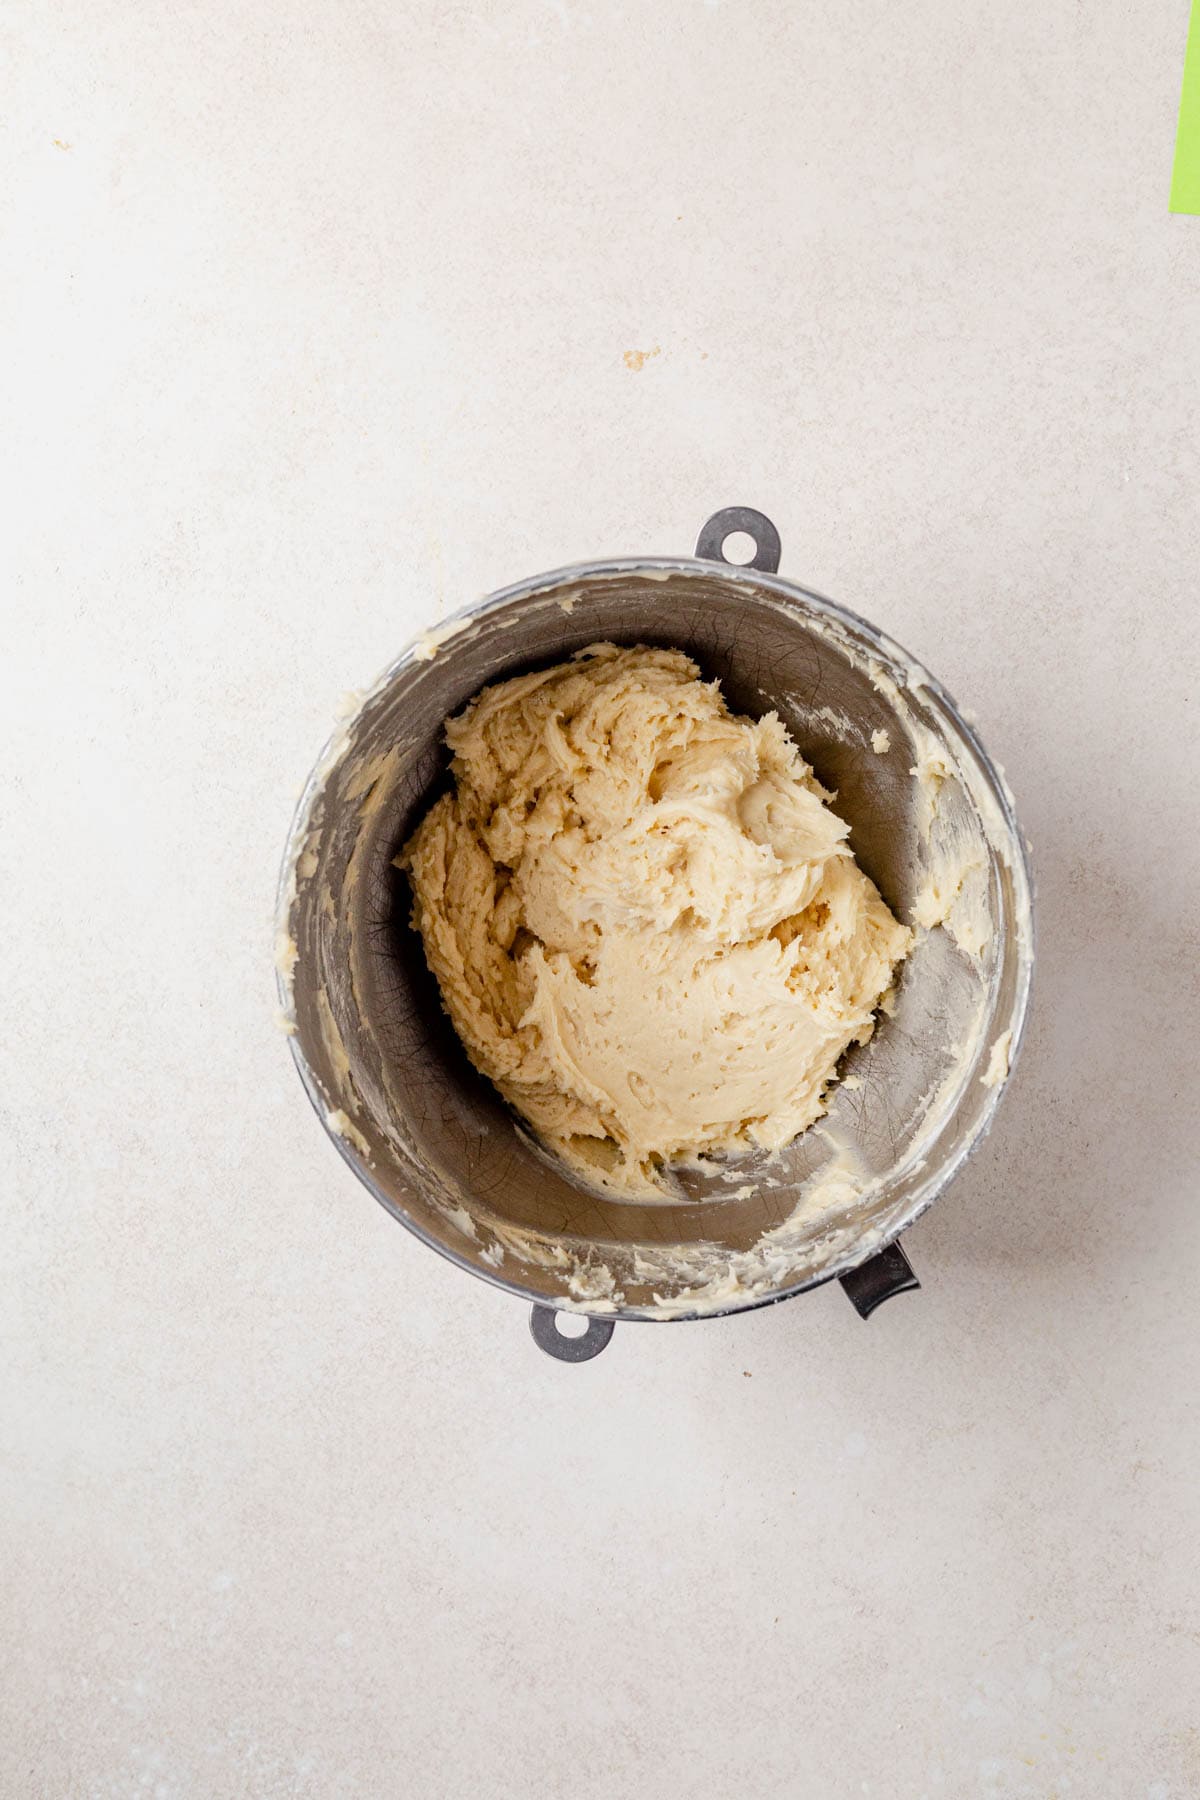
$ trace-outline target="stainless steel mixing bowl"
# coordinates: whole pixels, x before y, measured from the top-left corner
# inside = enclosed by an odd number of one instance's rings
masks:
[[[622,559],[562,569],[499,591],[407,648],[325,749],[300,804],[286,850],[280,898],[279,978],[299,1074],[338,1148],[365,1186],[412,1233],[463,1268],[533,1303],[534,1337],[555,1356],[579,1361],[604,1347],[615,1320],[713,1317],[784,1299],[837,1275],[865,1316],[886,1295],[917,1285],[896,1239],[948,1183],[989,1126],[1004,1080],[1020,1042],[1031,982],[1030,880],[1006,785],[947,693],[881,631],[778,575],[779,534],[750,508],[728,508],[706,524],[693,559]],[[944,928],[923,932],[901,971],[893,1014],[844,1059],[827,1118],[783,1151],[680,1175],[687,1198],[660,1204],[619,1201],[589,1189],[542,1149],[469,1062],[445,1014],[410,919],[408,886],[392,859],[447,774],[442,722],[490,681],[560,660],[597,640],[677,646],[692,655],[740,713],[778,711],[850,825],[852,850],[898,916],[909,917],[928,869],[931,829],[913,769],[934,745],[940,831],[974,832],[992,935],[979,954],[968,954]],[[756,541],[751,564],[726,563],[722,545],[739,529]],[[560,1308],[590,1315],[584,1337],[559,1333]],[[875,732],[888,733],[890,754],[871,748]]]

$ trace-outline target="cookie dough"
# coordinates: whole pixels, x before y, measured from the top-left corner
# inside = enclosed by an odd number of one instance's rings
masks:
[[[720,692],[681,651],[597,644],[567,663],[487,687],[446,726],[454,787],[430,808],[398,858],[413,886],[413,918],[448,1012],[472,1060],[553,1150],[589,1179],[622,1196],[661,1198],[671,1163],[788,1143],[824,1112],[824,1093],[847,1046],[866,1040],[912,938],[853,859],[844,824],[775,713],[756,720],[731,714]]]

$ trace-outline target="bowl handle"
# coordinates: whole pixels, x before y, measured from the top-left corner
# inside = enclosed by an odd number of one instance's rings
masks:
[[[593,1316],[589,1317],[586,1330],[582,1335],[566,1336],[560,1332],[557,1325],[558,1312],[552,1307],[534,1303],[530,1316],[530,1330],[535,1342],[542,1351],[559,1360],[575,1363],[589,1360],[599,1354],[608,1344],[613,1334],[614,1326],[613,1321]]]
[[[781,540],[775,525],[761,512],[745,506],[730,506],[712,515],[699,532],[695,553],[698,558],[735,567],[744,566],[764,572],[778,572],[781,553]],[[739,532],[749,535],[755,542],[755,553],[747,564],[732,564],[723,554],[723,544],[730,535]]]
[[[898,1240],[877,1254],[840,1277],[842,1287],[864,1321],[884,1301],[898,1293],[920,1289],[920,1284]]]

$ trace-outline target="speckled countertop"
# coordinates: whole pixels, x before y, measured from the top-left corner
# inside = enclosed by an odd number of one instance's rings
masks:
[[[662,4],[116,3],[61,11],[18,0],[8,31],[5,383],[9,401],[0,869],[5,877],[0,1182],[7,1203],[0,1499],[8,1662],[0,1704],[0,1793],[37,1798],[562,1797],[1184,1800],[1200,1793],[1200,1490],[1195,673],[1200,652],[1200,221],[1166,213],[1186,0],[1089,5]],[[536,1353],[520,1305],[426,1253],[361,1192],[315,1124],[273,1021],[272,884],[291,805],[344,689],[363,687],[410,634],[495,585],[580,557],[689,550],[706,514],[739,500],[780,525],[785,571],[884,624],[972,708],[1014,787],[1039,875],[1040,965],[1032,1035],[986,1149],[906,1241],[925,1284],[862,1325],[836,1288],[729,1322],[623,1329],[596,1363],[561,1368]]]

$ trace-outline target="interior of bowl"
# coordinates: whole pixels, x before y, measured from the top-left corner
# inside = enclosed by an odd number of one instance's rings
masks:
[[[281,957],[297,1059],[314,1101],[350,1161],[382,1202],[423,1238],[470,1269],[531,1297],[626,1316],[687,1316],[761,1303],[841,1271],[889,1241],[938,1191],[986,1127],[1023,1019],[1031,962],[1028,876],[1003,785],[942,690],[873,628],[777,577],[701,563],[660,561],[572,570],[504,593],[421,641],[392,668],[329,747],[302,800],[285,865]],[[449,1022],[410,918],[410,894],[393,858],[448,773],[442,722],[490,681],[558,661],[599,640],[678,647],[691,655],[738,713],[778,712],[850,826],[854,853],[899,918],[931,920],[901,970],[892,1015],[842,1060],[826,1118],[785,1149],[680,1172],[674,1199],[620,1201],[588,1187],[546,1152],[471,1065]]]

